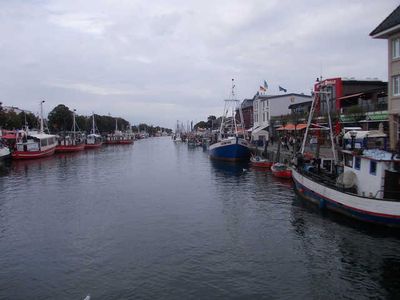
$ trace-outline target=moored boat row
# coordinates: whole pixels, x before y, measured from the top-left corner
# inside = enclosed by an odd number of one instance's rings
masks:
[[[18,160],[25,159],[37,159],[53,155],[55,153],[69,153],[82,151],[86,149],[93,149],[100,148],[104,143],[104,138],[97,132],[95,124],[94,113],[92,117],[92,128],[91,133],[87,135],[77,130],[75,115],[73,111],[73,127],[71,132],[63,132],[58,135],[45,133],[44,128],[43,116],[42,112],[43,100],[41,103],[40,130],[31,130],[27,127],[22,130],[5,132],[4,139],[0,135],[0,160],[11,157]],[[134,139],[134,134],[119,132],[121,137],[115,144],[132,144]]]

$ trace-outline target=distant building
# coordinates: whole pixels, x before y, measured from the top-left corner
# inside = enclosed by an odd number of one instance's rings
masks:
[[[400,117],[399,119],[400,111],[400,5],[395,10],[374,29],[370,34],[373,38],[386,39],[388,40],[388,76],[389,80],[388,99],[389,127],[390,147],[394,150],[400,138]]]
[[[253,127],[253,102],[254,98],[252,99],[244,99],[242,103],[241,102],[241,107],[243,116],[244,128],[247,129],[251,129],[249,128]]]
[[[21,112],[30,113],[32,112],[25,110],[24,110],[17,107],[9,106],[2,106],[3,111],[6,112],[15,112],[16,114],[20,114]]]
[[[327,107],[326,97],[329,95],[331,105],[330,108],[330,112],[335,113],[342,113],[344,108],[355,105],[355,104],[350,101],[346,100],[346,96],[357,94],[377,89],[387,88],[387,82],[384,82],[377,79],[357,80],[353,78],[339,78],[331,78],[316,82],[314,86],[314,91],[320,95],[321,102],[320,103],[320,112],[323,114],[328,112]]]
[[[271,124],[271,118],[278,116],[287,115],[291,113],[290,105],[295,104],[306,102],[310,102],[311,96],[306,95],[302,94],[292,93],[287,94],[279,95],[257,95],[254,100],[253,103],[254,125],[253,126],[252,136],[253,140],[269,140],[269,132],[273,132],[268,128]]]
[[[289,107],[288,107],[292,114],[300,114],[309,113],[311,109],[312,101],[305,101],[307,102],[302,102],[289,105]]]

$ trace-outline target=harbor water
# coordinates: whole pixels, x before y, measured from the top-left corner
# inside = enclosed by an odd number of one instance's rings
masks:
[[[55,156],[35,161],[16,161],[0,166],[0,299],[82,299],[90,294],[91,300],[105,299],[341,299],[400,298],[400,235],[397,231],[368,225],[318,210],[295,196],[291,181],[275,179],[270,173],[251,168],[248,164],[232,164],[211,161],[202,148],[188,148],[187,144],[175,143],[168,137],[137,140],[134,145],[107,146],[100,149],[73,154]]]

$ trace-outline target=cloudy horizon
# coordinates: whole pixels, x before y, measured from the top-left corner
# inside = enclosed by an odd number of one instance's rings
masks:
[[[195,1],[123,1],[1,1],[0,31],[2,35],[0,49],[3,70],[0,75],[0,102],[7,106],[15,106],[37,113],[40,100],[46,100],[46,113],[61,103],[83,115],[97,114],[121,117],[135,124],[144,123],[174,128],[177,119],[183,122],[206,120],[208,115],[222,115],[223,101],[229,94],[231,78],[235,78],[238,99],[251,98],[266,79],[270,94],[277,94],[279,85],[291,92],[309,94],[316,77],[352,77],[360,79],[373,78],[387,81],[387,40],[373,40],[368,34],[398,6],[398,2],[390,0],[380,1],[308,1],[292,3],[288,1]]]

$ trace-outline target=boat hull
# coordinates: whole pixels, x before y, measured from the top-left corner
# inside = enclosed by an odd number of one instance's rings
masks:
[[[132,140],[110,140],[103,142],[108,145],[124,145],[133,144],[134,141]]]
[[[295,191],[303,198],[323,208],[333,211],[364,222],[395,227],[400,227],[400,201],[395,201],[367,198],[343,192],[329,187],[314,181],[298,172],[297,170],[293,169],[292,171],[292,175],[295,185]]]
[[[11,153],[9,149],[10,148],[4,147],[0,147],[0,161],[3,160],[9,159],[11,157]]]
[[[223,140],[210,146],[209,149],[209,154],[211,159],[221,160],[228,161],[242,161],[249,160],[250,156],[250,150],[248,144],[245,140],[238,138],[234,138],[236,139],[231,139]]]
[[[12,158],[15,159],[37,159],[53,155],[55,151],[56,147],[54,145],[54,147],[41,151],[14,151],[12,154]]]
[[[72,145],[64,146],[60,145],[56,146],[55,152],[57,153],[61,153],[76,152],[83,151],[85,148],[85,144],[81,144],[77,145]]]
[[[103,142],[99,142],[101,143],[90,144],[86,144],[84,145],[84,149],[93,149],[100,148],[103,144]]]
[[[257,156],[256,158],[251,158],[250,160],[251,166],[258,168],[270,169],[273,163],[273,162],[263,159],[261,159],[257,160]]]

